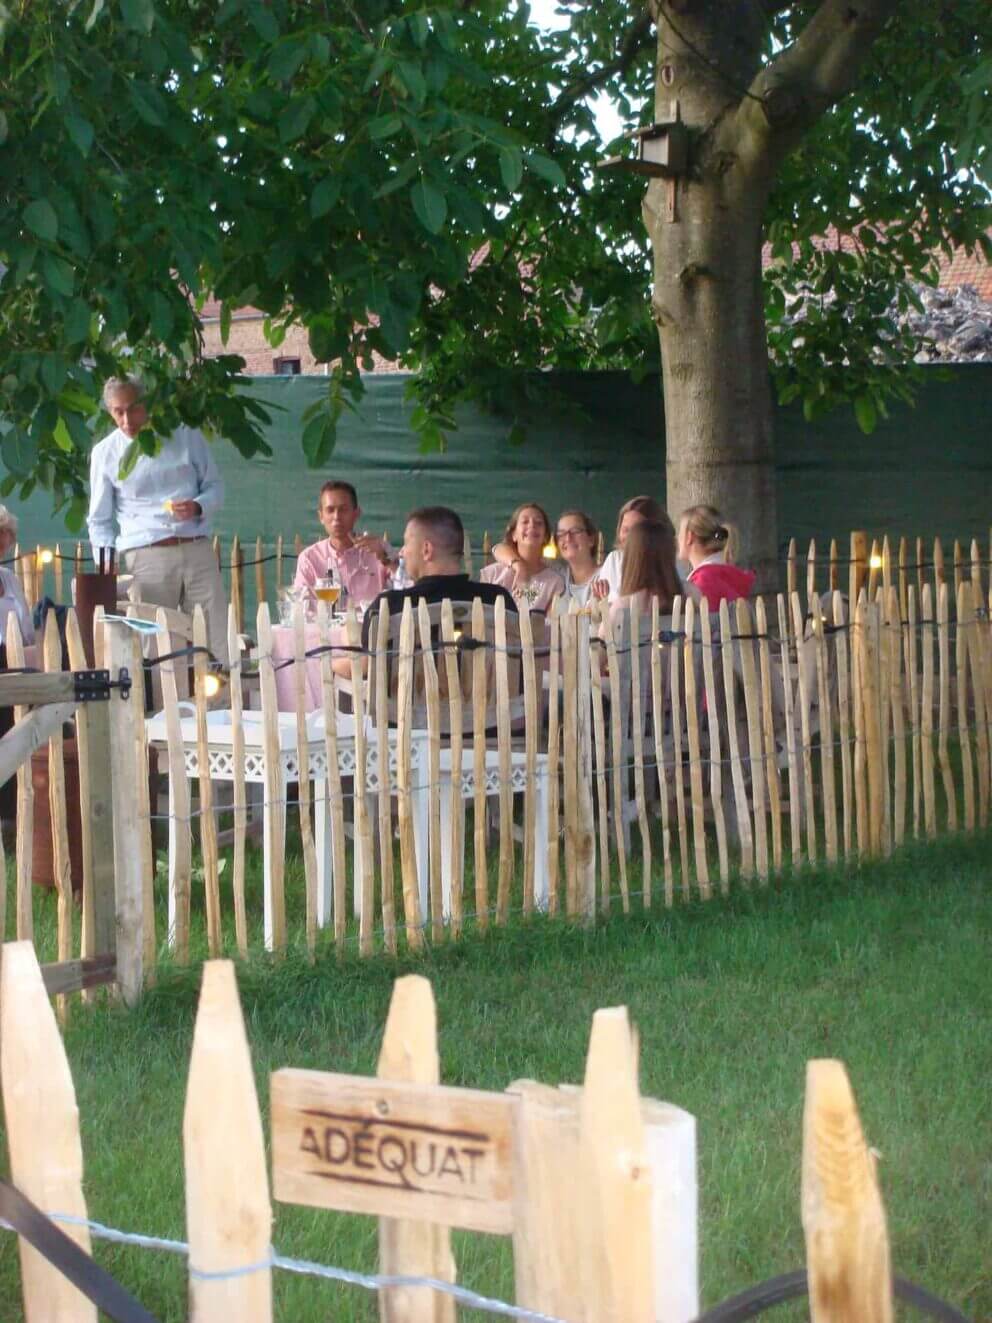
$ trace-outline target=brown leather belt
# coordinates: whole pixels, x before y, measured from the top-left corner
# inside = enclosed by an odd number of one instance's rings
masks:
[[[150,547],[172,547],[187,543],[198,542],[196,541],[207,540],[204,535],[186,537],[176,536],[163,539],[150,544],[146,544],[146,547],[136,549],[146,549]]]

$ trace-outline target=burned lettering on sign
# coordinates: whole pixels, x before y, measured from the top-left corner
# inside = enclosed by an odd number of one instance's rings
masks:
[[[308,1109],[301,1113],[307,1120],[301,1131],[299,1149],[315,1160],[309,1173],[327,1180],[463,1198],[488,1198],[498,1159],[495,1142],[489,1134],[480,1130],[455,1129],[388,1118]]]

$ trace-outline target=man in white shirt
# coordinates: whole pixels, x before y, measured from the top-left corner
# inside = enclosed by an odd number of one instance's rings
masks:
[[[140,455],[128,475],[122,478],[119,471],[126,451],[148,420],[142,385],[135,377],[109,379],[104,389],[104,404],[118,427],[95,446],[91,454],[88,526],[95,561],[103,548],[115,548],[124,555],[125,567],[135,577],[142,601],[191,613],[197,603],[204,609],[211,652],[227,664],[227,602],[221,577],[209,538],[211,517],[223,501],[223,483],[202,432],[182,425],[162,441],[158,455]]]

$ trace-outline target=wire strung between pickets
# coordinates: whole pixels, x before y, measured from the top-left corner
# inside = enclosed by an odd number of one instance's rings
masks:
[[[258,1262],[226,1270],[202,1270],[189,1263],[188,1272],[192,1280],[217,1282],[237,1279],[273,1269],[339,1282],[369,1290],[428,1288],[452,1297],[467,1308],[523,1320],[527,1323],[567,1323],[558,1317],[479,1294],[458,1284],[427,1276],[376,1274],[366,1274],[338,1267],[280,1255],[271,1247],[268,1255]],[[113,1243],[179,1255],[189,1259],[189,1244],[183,1241],[128,1232],[80,1216],[53,1212],[46,1215],[55,1222],[89,1229],[91,1237]],[[16,1230],[7,1223],[1,1222],[3,1230]]]

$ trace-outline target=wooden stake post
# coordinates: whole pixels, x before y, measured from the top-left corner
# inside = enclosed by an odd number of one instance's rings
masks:
[[[136,766],[137,735],[136,722],[143,721],[142,676],[131,676],[132,688],[127,698],[120,687],[112,690],[110,701],[110,765],[112,777],[117,968],[118,984],[126,1004],[134,1004],[141,995],[144,975],[144,933],[142,859],[138,829],[138,803],[135,791],[136,776],[148,773]],[[113,681],[120,681],[122,669],[130,672],[133,662],[129,627],[123,623],[105,621],[105,660]]]

